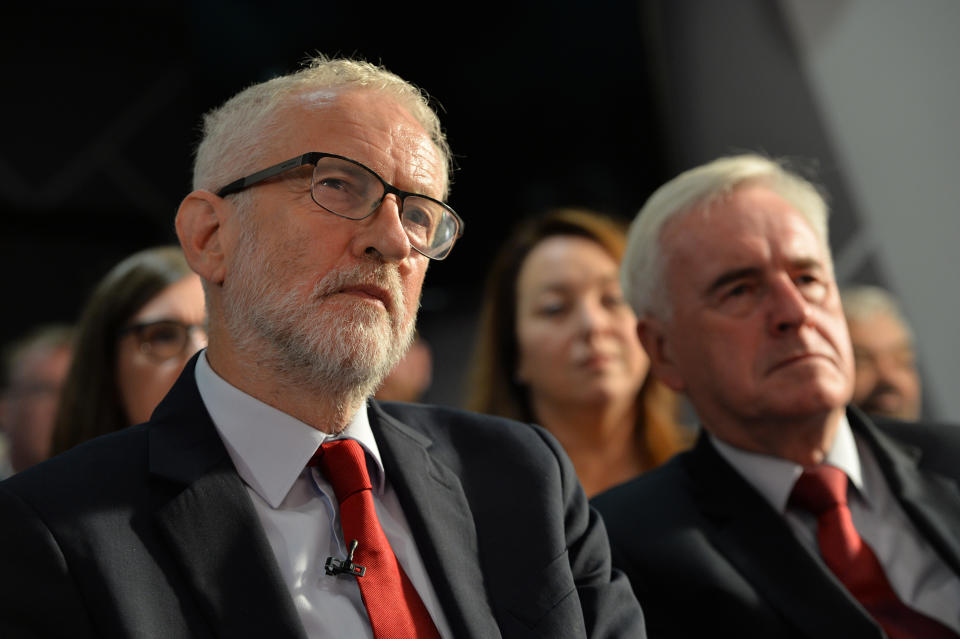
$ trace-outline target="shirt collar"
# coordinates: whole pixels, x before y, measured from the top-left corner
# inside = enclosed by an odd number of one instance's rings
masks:
[[[199,357],[194,371],[200,395],[222,440],[241,478],[259,495],[275,509],[280,505],[318,447],[327,440],[350,438],[357,440],[365,449],[374,487],[378,494],[383,494],[385,474],[379,450],[371,429],[366,404],[353,416],[345,430],[335,437],[324,433],[236,388],[217,374],[209,365],[204,350]]]
[[[791,461],[781,458],[747,451],[728,444],[708,433],[710,441],[722,457],[732,466],[780,513],[786,512],[787,504],[794,485],[803,471],[803,467]],[[833,444],[827,453],[823,463],[836,467],[845,472],[859,492],[863,492],[862,469],[854,436],[845,414],[839,424]]]

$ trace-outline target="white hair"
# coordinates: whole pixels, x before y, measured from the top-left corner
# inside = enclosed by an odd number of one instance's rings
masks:
[[[250,86],[204,116],[202,140],[197,147],[193,174],[193,188],[216,191],[235,179],[264,168],[261,164],[264,142],[283,128],[282,115],[283,107],[294,97],[317,90],[363,89],[381,92],[397,100],[422,126],[444,158],[446,170],[442,196],[447,195],[452,156],[445,134],[425,92],[380,66],[364,61],[348,59],[335,59],[319,56],[307,61],[301,70]]]
[[[786,169],[778,162],[755,153],[720,158],[682,173],[659,188],[651,195],[630,226],[625,254],[621,263],[621,283],[625,296],[638,317],[653,315],[667,318],[671,312],[665,280],[665,257],[660,245],[661,232],[667,223],[729,195],[734,188],[746,182],[763,184],[791,204],[808,222],[829,254],[828,233],[828,210],[826,202],[814,185]]]
[[[895,298],[886,290],[877,286],[863,285],[851,285],[843,288],[840,293],[844,313],[848,323],[854,321],[869,321],[874,315],[885,314],[901,325],[912,341],[913,337],[912,330]]]

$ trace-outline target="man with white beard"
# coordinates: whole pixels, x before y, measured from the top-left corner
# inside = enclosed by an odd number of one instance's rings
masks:
[[[0,636],[141,637],[644,637],[642,613],[623,575],[611,569],[604,526],[588,503],[558,442],[536,427],[449,409],[378,403],[369,398],[410,345],[427,263],[447,257],[464,224],[446,203],[450,154],[436,115],[420,91],[382,68],[356,61],[319,58],[299,72],[250,87],[207,115],[194,169],[194,189],[179,207],[175,226],[188,261],[204,282],[209,319],[209,346],[192,360],[150,421],[75,449],[0,485]]]

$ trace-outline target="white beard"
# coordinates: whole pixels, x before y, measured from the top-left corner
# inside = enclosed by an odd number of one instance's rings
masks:
[[[261,358],[261,363],[292,382],[318,391],[342,405],[361,401],[371,395],[406,352],[413,340],[415,317],[404,318],[406,306],[399,273],[396,267],[371,259],[348,270],[328,272],[317,284],[308,299],[303,301],[296,290],[284,290],[271,282],[270,273],[288,270],[290,260],[275,259],[281,251],[264,255],[256,240],[257,231],[247,225],[240,239],[233,272],[223,285],[223,320],[237,348]],[[335,309],[327,297],[347,285],[374,284],[386,290],[390,298],[386,309],[366,303],[357,303],[345,309],[340,302]]]

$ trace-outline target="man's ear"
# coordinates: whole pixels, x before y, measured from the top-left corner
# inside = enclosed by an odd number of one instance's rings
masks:
[[[210,283],[221,284],[225,278],[225,263],[223,245],[223,222],[230,206],[225,200],[208,191],[196,190],[186,196],[181,203],[176,216],[176,230],[187,261],[193,270]]]
[[[649,358],[652,373],[672,390],[679,392],[685,391],[686,385],[674,358],[672,341],[669,339],[662,323],[655,318],[648,316],[639,320],[637,326],[637,334]]]

